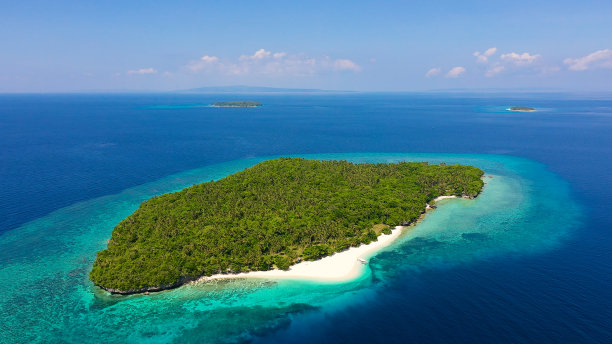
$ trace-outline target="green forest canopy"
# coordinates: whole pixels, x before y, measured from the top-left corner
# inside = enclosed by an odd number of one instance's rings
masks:
[[[262,106],[262,103],[257,101],[225,101],[223,102],[216,102],[212,104],[212,106],[219,107],[253,107]]]
[[[390,226],[412,223],[422,214],[427,203],[442,195],[477,196],[483,185],[483,170],[470,166],[403,162],[391,164],[356,164],[344,161],[321,161],[298,158],[282,158],[266,161],[222,179],[195,185],[178,192],[160,195],[142,203],[139,209],[116,226],[105,250],[98,252],[90,277],[95,284],[114,292],[136,292],[168,286],[176,286],[187,280],[219,273],[234,273],[277,268],[287,269],[299,259],[313,260],[345,249],[374,241],[381,232],[388,232]]]
[[[531,107],[521,106],[514,106],[509,109],[509,110],[514,111],[535,111],[535,109]]]

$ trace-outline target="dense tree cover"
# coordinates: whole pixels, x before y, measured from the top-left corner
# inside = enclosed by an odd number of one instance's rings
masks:
[[[216,102],[212,104],[212,106],[221,107],[251,107],[262,106],[262,103],[257,101],[226,101],[224,102]]]
[[[514,111],[535,111],[535,109],[531,107],[519,106],[514,106],[509,109],[509,110]]]
[[[333,253],[376,240],[379,233],[389,231],[388,225],[408,224],[418,219],[425,209],[426,203],[441,195],[477,196],[483,185],[481,170],[471,166],[418,163],[372,164],[355,164],[344,161],[320,161],[297,158],[282,158],[263,162],[220,180],[195,185],[178,192],[161,195],[142,203],[139,209],[116,226],[105,250],[99,252],[90,275],[95,284],[116,292],[144,291],[151,287],[173,286],[196,277],[221,273],[232,273],[277,268],[286,269],[300,259],[314,260]]]

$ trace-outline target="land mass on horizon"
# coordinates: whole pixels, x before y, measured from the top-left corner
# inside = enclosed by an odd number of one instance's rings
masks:
[[[142,203],[139,209],[116,226],[105,250],[98,252],[90,277],[95,284],[112,293],[129,294],[173,288],[205,276],[277,269],[285,270],[303,260],[316,260],[347,249],[376,241],[379,235],[391,233],[390,226],[413,224],[424,212],[427,206],[440,196],[477,197],[483,186],[483,171],[473,166],[403,162],[391,164],[356,164],[344,161],[322,161],[297,158],[281,158],[266,161],[222,179],[195,185],[178,192],[160,195]]]
[[[531,112],[535,111],[535,108],[523,106],[514,106],[507,109],[509,111],[529,112]]]
[[[216,107],[258,107],[262,106],[262,103],[257,101],[224,101],[222,102],[215,102],[211,104],[211,106]]]

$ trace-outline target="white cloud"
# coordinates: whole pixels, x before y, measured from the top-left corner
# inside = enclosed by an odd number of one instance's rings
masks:
[[[271,57],[273,57],[277,59],[283,58],[286,54],[281,52],[282,53],[276,53],[272,54],[271,52],[266,50],[262,48],[262,49],[257,50],[253,55],[242,55],[239,57],[239,61],[248,61],[250,60],[255,61],[259,61],[268,59]]]
[[[431,68],[425,75],[425,77],[430,78],[439,75],[441,72],[441,68]]]
[[[264,59],[270,57],[271,53],[270,51],[266,51],[266,50],[262,48],[257,51],[251,56],[249,57],[252,59],[259,60]]]
[[[588,69],[599,68],[612,68],[612,50],[608,49],[604,49],[592,53],[586,56],[578,58],[568,58],[564,60],[564,62],[570,70],[577,71],[583,71]]]
[[[506,62],[511,63],[517,66],[525,66],[530,65],[536,61],[541,57],[539,54],[531,55],[527,52],[520,54],[514,52],[510,53],[501,55],[501,60]]]
[[[230,75],[245,75],[249,74],[258,75],[289,75],[293,76],[310,75],[327,71],[346,71],[359,72],[362,68],[356,63],[348,59],[331,59],[325,56],[321,58],[310,57],[304,54],[289,54],[285,52],[278,52],[274,53],[261,48],[251,55],[241,55],[236,60],[226,59],[220,59],[215,56],[210,56],[206,55],[198,60],[192,61],[186,65],[186,69],[194,73],[204,72],[209,73],[216,73]]]
[[[218,62],[219,58],[215,56],[211,56],[205,55],[200,60],[207,63],[211,63]]]
[[[522,69],[532,74],[537,72],[540,75],[549,74],[554,71],[552,69],[542,65],[539,61],[541,60],[541,55],[537,54],[532,54],[525,52],[520,54],[515,52],[501,54],[497,60],[493,61],[488,58],[497,52],[497,48],[491,48],[483,53],[476,52],[472,55],[477,56],[477,62],[487,62],[487,68],[485,72],[485,77],[493,77],[503,73],[517,72]],[[542,72],[546,69],[546,73]]]
[[[495,47],[493,47],[488,49],[482,54],[486,56],[491,56],[497,52],[497,48]]]
[[[466,72],[466,68],[459,66],[455,67],[453,67],[446,75],[447,78],[456,78],[465,73]]]
[[[492,66],[494,67],[489,68],[485,74],[486,77],[492,77],[500,73],[505,70],[505,66],[497,64],[498,65]]]
[[[135,70],[131,70],[126,73],[129,75],[140,75],[153,74],[157,74],[158,72],[156,69],[152,68],[143,68],[141,69]]]
[[[493,55],[497,52],[497,48],[496,47],[492,47],[488,49],[485,52],[481,53],[477,51],[473,53],[473,56],[477,57],[477,62],[480,63],[486,63],[488,62],[488,58]]]
[[[197,72],[202,70],[206,68],[219,62],[219,58],[215,56],[204,55],[200,59],[195,61],[191,61],[187,66],[188,69],[194,72]]]
[[[357,72],[361,71],[361,67],[352,61],[348,59],[338,59],[334,61],[334,69],[337,70],[350,70],[356,72]]]

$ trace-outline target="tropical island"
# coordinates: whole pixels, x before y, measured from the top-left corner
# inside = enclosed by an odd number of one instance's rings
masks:
[[[225,101],[223,102],[216,102],[211,104],[211,106],[216,107],[259,107],[263,105],[261,102],[255,101]]]
[[[192,186],[181,191],[158,196],[142,203],[139,208],[115,227],[106,249],[98,253],[89,277],[96,285],[112,293],[127,294],[170,289],[205,276],[277,269],[285,270],[302,260],[314,260],[377,240],[379,235],[391,233],[390,226],[408,225],[417,221],[438,196],[477,197],[483,186],[483,171],[475,167],[460,165],[434,165],[423,162],[404,162],[388,164],[356,164],[344,161],[322,161],[297,158],[281,158],[266,161],[221,179]]]
[[[535,108],[522,106],[514,106],[506,110],[511,111],[528,112],[536,111],[535,110]]]

